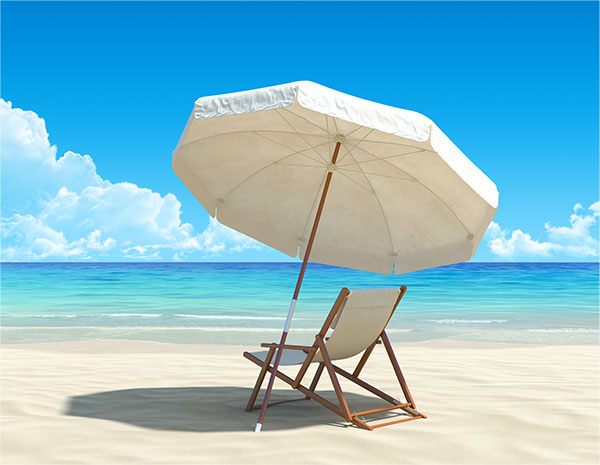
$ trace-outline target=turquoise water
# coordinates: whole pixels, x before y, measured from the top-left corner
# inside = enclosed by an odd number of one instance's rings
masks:
[[[58,341],[97,338],[189,343],[232,344],[244,345],[277,340],[282,328],[300,266],[296,263],[32,263],[2,263],[1,268],[1,334],[3,343]],[[309,265],[296,310],[290,337],[291,342],[311,342],[341,287],[366,288],[407,286],[408,290],[389,326],[390,338],[397,343],[448,338],[460,340],[556,344],[593,344],[598,342],[599,267],[597,263],[469,263],[400,275],[382,275],[313,264]]]

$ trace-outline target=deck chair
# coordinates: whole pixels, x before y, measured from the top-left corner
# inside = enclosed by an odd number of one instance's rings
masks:
[[[345,288],[341,290],[333,306],[312,346],[294,345],[285,345],[279,366],[301,366],[294,379],[277,369],[276,376],[305,395],[301,398],[270,403],[266,407],[289,402],[312,399],[358,427],[369,430],[398,423],[428,417],[418,411],[402,373],[385,330],[387,325],[406,290],[405,285],[398,289],[349,290]],[[383,343],[405,398],[403,402],[370,385],[358,377],[377,344]],[[339,383],[337,374],[344,377],[379,397],[391,405],[375,409],[356,412],[351,412]],[[248,412],[262,407],[254,405],[267,372],[272,372],[272,362],[278,346],[277,342],[260,344],[269,350],[257,352],[244,352],[244,357],[262,367],[246,408]],[[326,369],[335,391],[339,405],[336,405],[315,392],[319,380],[324,369]],[[364,416],[392,411],[397,409],[402,410],[404,414],[402,418],[376,424],[368,424]],[[361,353],[363,354],[352,374],[333,364],[333,361],[345,359]],[[309,388],[301,383],[311,363],[319,363]],[[330,328],[333,330],[329,338],[325,336]]]

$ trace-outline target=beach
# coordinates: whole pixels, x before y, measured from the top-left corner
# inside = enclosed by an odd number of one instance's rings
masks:
[[[417,406],[429,418],[385,427],[372,432],[356,429],[313,401],[285,404],[269,408],[262,433],[252,433],[258,412],[246,413],[244,409],[258,371],[257,367],[242,357],[242,351],[259,347],[97,340],[2,345],[2,464],[69,464],[306,463],[525,464],[596,464],[599,460],[599,418],[598,347],[594,345],[536,345],[442,340],[395,345],[395,351]],[[364,379],[396,396],[401,393],[383,349],[378,348],[363,371]],[[381,405],[378,400],[356,386],[341,381],[352,411]],[[272,400],[298,397],[285,383],[276,382]],[[329,398],[336,399],[325,375],[318,388]],[[357,361],[357,357],[338,363],[350,369]]]

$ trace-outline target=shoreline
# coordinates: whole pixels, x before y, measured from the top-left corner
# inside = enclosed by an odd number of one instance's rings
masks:
[[[136,352],[140,350],[144,352],[163,352],[165,348],[170,352],[203,352],[212,348],[216,351],[222,349],[228,352],[234,349],[243,350],[260,350],[259,344],[226,344],[204,343],[182,343],[125,339],[109,339],[92,338],[88,339],[46,342],[6,343],[0,342],[0,350],[7,349],[35,350],[46,351],[90,353],[97,350]],[[501,342],[489,341],[475,341],[446,338],[442,338],[423,341],[392,342],[394,347],[427,347],[437,349],[469,349],[474,350],[483,349],[536,348],[552,347],[559,348],[585,348],[596,347],[600,352],[600,343],[558,344]],[[264,342],[269,342],[267,337]]]
[[[268,340],[272,342],[278,341],[281,334],[282,328],[228,328],[172,327],[166,326],[144,327],[139,326],[107,327],[100,326],[90,327],[73,326],[69,327],[28,327],[0,326],[0,343],[4,345],[48,344],[64,342],[84,342],[88,340],[122,341],[194,345],[235,345],[243,347],[257,345]],[[565,328],[512,330],[477,328],[471,330],[452,328],[427,331],[391,327],[387,332],[393,344],[432,344],[450,341],[461,343],[503,344],[557,346],[600,345],[600,330],[596,328]],[[292,344],[311,344],[319,328],[292,328],[287,341]]]

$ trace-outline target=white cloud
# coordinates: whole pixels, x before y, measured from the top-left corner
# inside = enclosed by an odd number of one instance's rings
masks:
[[[218,223],[212,219],[204,232],[197,233],[191,224],[181,222],[181,204],[173,194],[163,195],[127,182],[112,183],[98,175],[91,156],[67,152],[57,160],[57,148],[50,143],[44,120],[34,112],[13,108],[11,103],[0,99],[2,174],[2,219],[1,223],[2,259],[13,261],[26,260],[151,259],[161,260],[165,258],[179,260],[193,256],[197,258],[260,248],[259,243]]]
[[[201,246],[203,249],[217,254],[223,250],[228,249],[234,252],[242,252],[251,249],[260,249],[259,244],[255,241],[242,234],[223,225],[213,218],[210,218],[209,226],[205,230],[200,236]]]
[[[519,229],[510,231],[501,228],[499,224],[492,222],[489,227],[484,238],[492,253],[497,256],[508,260],[537,259],[591,259],[599,256],[599,244],[597,231],[592,231],[597,223],[600,212],[600,201],[592,204],[586,209],[579,203],[574,205],[572,214],[569,219],[570,226],[553,226],[549,223],[544,224],[548,240],[542,241],[534,239],[528,234]]]
[[[23,215],[15,214],[7,219],[2,218],[2,234],[3,244],[2,257],[6,260],[22,260],[64,258],[81,256],[84,251],[74,243],[69,243],[62,232],[54,230],[39,219],[29,214]]]
[[[0,143],[2,170],[2,214],[33,212],[44,202],[56,195],[61,187],[67,186],[70,190],[78,192],[88,186],[100,186],[109,184],[96,173],[95,164],[90,156],[77,154],[69,151],[57,159],[57,148],[50,144],[44,120],[34,112],[13,108],[11,103],[0,99],[0,117],[2,137]]]

